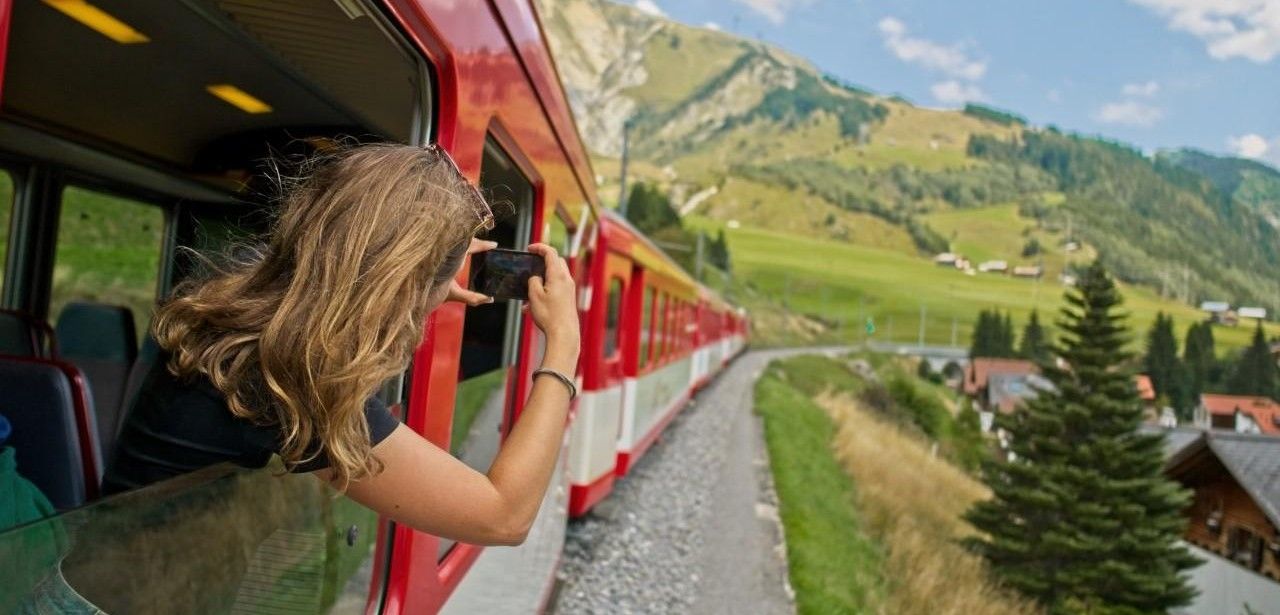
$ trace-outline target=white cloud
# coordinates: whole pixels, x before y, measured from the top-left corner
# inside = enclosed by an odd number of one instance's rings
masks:
[[[884,39],[885,46],[899,59],[905,62],[919,65],[927,69],[940,72],[950,77],[971,80],[981,79],[985,74],[987,66],[985,61],[972,59],[960,45],[943,45],[929,40],[908,35],[906,25],[895,17],[884,17],[877,25]]]
[[[975,102],[984,100],[985,96],[981,89],[975,84],[965,83],[955,80],[949,80],[933,84],[930,89],[931,94],[941,103],[949,105],[959,105],[969,102]]]
[[[1170,29],[1189,33],[1203,41],[1210,56],[1220,60],[1243,58],[1259,63],[1267,63],[1280,54],[1280,0],[1129,0],[1154,12],[1165,19]]]
[[[706,21],[703,26],[706,29],[714,31],[721,31],[722,27],[716,22],[712,21]]]
[[[735,0],[739,3],[745,5],[761,15],[774,24],[782,24],[791,10],[804,5],[810,4],[813,0]]]
[[[666,13],[652,0],[636,0],[635,7],[640,11],[649,15],[657,17],[666,17]]]
[[[1048,101],[1056,104],[1061,102],[1061,91],[1055,88],[1051,88],[1046,92],[1045,96]]]
[[[1228,146],[1234,154],[1241,157],[1257,159],[1265,157],[1271,147],[1265,138],[1255,133],[1249,133],[1237,137],[1233,136],[1228,138]]]
[[[1164,111],[1158,107],[1134,100],[1126,100],[1104,104],[1094,115],[1097,121],[1108,124],[1115,124],[1136,127],[1151,127],[1164,117]]]
[[[1143,83],[1133,83],[1125,84],[1122,88],[1122,92],[1125,96],[1136,97],[1151,97],[1156,95],[1160,89],[1160,85],[1155,81],[1147,81]]]

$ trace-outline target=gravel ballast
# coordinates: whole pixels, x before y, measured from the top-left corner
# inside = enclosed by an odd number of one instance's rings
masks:
[[[768,361],[788,351],[750,352],[740,357],[686,407],[628,476],[615,485],[613,493],[584,518],[570,523],[559,577],[561,582],[553,612],[561,614],[592,613],[794,613],[785,567],[785,550],[759,420],[751,410],[755,379]]]

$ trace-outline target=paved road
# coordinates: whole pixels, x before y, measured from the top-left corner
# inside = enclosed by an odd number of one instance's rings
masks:
[[[569,526],[556,613],[721,613],[788,614],[794,612],[785,566],[785,553],[760,422],[752,412],[754,381],[767,362],[775,357],[826,349],[756,351],[740,357],[679,416],[659,442],[595,512]]]

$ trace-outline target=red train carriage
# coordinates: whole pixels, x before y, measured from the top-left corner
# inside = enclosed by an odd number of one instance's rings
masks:
[[[80,595],[111,613],[258,611],[322,612],[530,611],[546,601],[563,541],[565,516],[586,511],[655,439],[680,405],[745,343],[745,317],[700,287],[642,236],[598,207],[587,161],[532,6],[527,0],[0,0],[0,227],[6,259],[0,297],[0,411],[13,425],[12,446],[20,471],[53,501],[60,514],[0,534],[0,612],[8,612],[63,577]],[[308,477],[219,466],[102,500],[96,490],[136,383],[156,349],[144,340],[152,304],[200,266],[182,250],[214,251],[263,229],[270,215],[262,159],[318,151],[352,139],[441,144],[492,195],[503,215],[489,237],[512,249],[546,240],[572,256],[582,292],[585,351],[580,375],[584,395],[566,437],[561,481],[553,485],[526,545],[512,550],[456,544],[385,521]],[[478,469],[486,469],[520,410],[540,346],[530,322],[513,304],[449,306],[435,312],[410,369],[381,392],[410,427]]]

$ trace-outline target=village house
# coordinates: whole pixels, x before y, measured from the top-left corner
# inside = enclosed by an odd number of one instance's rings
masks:
[[[1031,361],[1018,359],[977,357],[971,360],[966,368],[962,383],[961,390],[978,408],[983,431],[989,431],[994,420],[994,415],[996,411],[1010,412],[1020,400],[1035,396],[1049,382],[1039,376],[1037,366]],[[1030,376],[1035,376],[1040,382],[1033,383],[1028,380]],[[991,386],[993,377],[995,383],[993,399]]]
[[[1146,374],[1136,374],[1134,378],[1134,384],[1143,408],[1143,420],[1144,424],[1166,428],[1178,427],[1178,420],[1175,411],[1171,407],[1161,406],[1150,377]]]
[[[1009,268],[1007,262],[1003,260],[992,260],[983,262],[978,265],[978,271],[986,273],[1007,273]]]
[[[1194,416],[1195,425],[1203,429],[1228,430],[1244,433],[1259,433],[1271,435],[1280,435],[1280,404],[1268,397],[1213,394],[1203,394]]]
[[[1043,275],[1043,267],[1036,265],[1020,265],[1014,267],[1012,274],[1016,277],[1038,279]]]
[[[1191,551],[1205,562],[1191,572],[1191,581],[1200,594],[1185,612],[1194,614],[1264,612],[1280,603],[1280,438],[1258,434],[1246,434],[1223,431],[1168,430],[1166,434],[1166,476],[1192,491],[1193,498],[1185,513],[1187,521],[1183,536]]]

